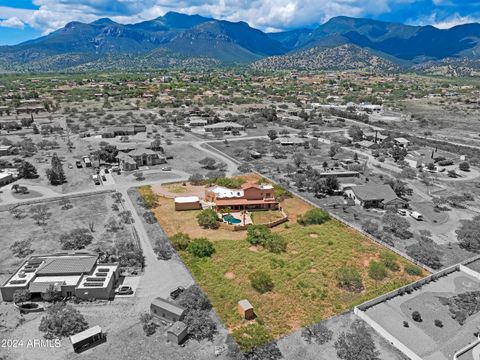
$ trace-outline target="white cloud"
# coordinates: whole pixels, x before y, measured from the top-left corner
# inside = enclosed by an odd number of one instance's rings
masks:
[[[0,20],[0,27],[14,28],[18,29],[22,29],[26,26],[25,25],[18,17],[12,17],[4,20]]]
[[[462,16],[457,13],[451,15],[447,17],[443,17],[443,18],[436,13],[434,13],[429,16],[421,18],[414,21],[409,21],[409,23],[417,25],[431,25],[440,29],[448,29],[458,25],[466,24],[471,23],[480,22],[480,18],[478,18],[471,16]]]
[[[129,23],[152,19],[162,15],[169,11],[176,11],[191,14],[198,14],[233,21],[244,21],[255,27],[265,30],[275,29],[279,30],[323,23],[331,17],[341,15],[358,17],[379,15],[390,12],[395,5],[415,3],[415,0],[33,0],[34,4],[38,6],[39,10],[23,10],[6,7],[0,7],[0,14],[6,18],[16,16],[20,20],[38,30],[47,33],[63,26],[70,21],[90,22],[101,17],[109,17],[116,21],[123,23]],[[432,0],[443,4],[451,0]],[[440,26],[447,26],[441,22],[435,21]]]

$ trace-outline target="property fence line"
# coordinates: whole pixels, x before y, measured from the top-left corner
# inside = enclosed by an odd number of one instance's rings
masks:
[[[427,271],[431,273],[435,273],[435,270],[429,267],[414,259],[402,251],[386,243],[366,232],[355,224],[351,223],[344,219],[334,214],[330,213],[330,216],[347,226],[352,228],[359,232],[372,241],[382,246],[387,248],[392,251]],[[296,196],[311,205],[315,207],[320,209],[325,210],[325,209],[306,198],[294,190],[288,189],[291,192]],[[273,183],[277,184],[277,182],[268,176],[264,175],[259,172],[254,170],[253,172],[262,177]]]
[[[81,193],[67,194],[60,194],[54,197],[42,197],[35,199],[27,200],[19,202],[12,204],[4,204],[0,205],[0,212],[7,211],[17,207],[36,204],[49,202],[53,202],[58,201],[65,198],[75,198],[105,194],[116,192],[116,190],[112,189],[106,189],[104,190],[100,190],[88,192]]]
[[[394,336],[387,331],[381,326],[367,315],[366,313],[355,308],[354,311],[355,314],[364,321],[370,326],[378,333],[388,341],[400,351],[407,356],[412,360],[423,360],[423,359],[401,342]]]

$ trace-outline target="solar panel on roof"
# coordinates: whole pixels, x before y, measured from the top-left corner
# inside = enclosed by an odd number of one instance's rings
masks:
[[[100,277],[105,277],[109,274],[105,273],[96,273],[95,276]]]
[[[98,268],[97,271],[100,272],[108,272],[111,270],[107,268]]]
[[[84,287],[103,287],[103,283],[84,283]]]
[[[99,282],[103,282],[106,280],[103,278],[88,277],[87,276],[86,281]]]
[[[22,284],[26,282],[26,280],[14,280],[10,281],[10,284],[13,285],[18,284]]]

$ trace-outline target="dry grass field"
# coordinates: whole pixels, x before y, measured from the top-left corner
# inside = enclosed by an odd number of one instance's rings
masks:
[[[173,199],[160,197],[154,212],[161,226],[169,236],[181,232],[189,234],[191,238],[205,237],[214,242],[216,253],[210,258],[197,258],[185,251],[180,252],[181,257],[197,281],[206,293],[220,317],[244,350],[256,345],[284,336],[302,327],[351,309],[356,305],[418,279],[404,272],[404,266],[410,262],[396,255],[399,271],[389,271],[383,280],[372,280],[368,274],[368,265],[379,258],[381,252],[389,251],[336,220],[331,220],[321,225],[302,226],[296,223],[297,217],[313,207],[298,198],[288,198],[280,202],[290,221],[272,229],[288,242],[286,253],[274,254],[260,247],[251,246],[246,240],[246,231],[233,232],[227,229],[207,230],[198,225],[196,218],[199,211],[175,212]],[[364,288],[361,292],[347,291],[337,286],[336,271],[347,266],[356,268],[362,277]],[[262,270],[270,274],[274,284],[273,291],[263,294],[258,293],[250,285],[249,275],[256,270]],[[235,308],[240,299],[248,299],[254,307],[257,318],[253,321],[243,321]]]

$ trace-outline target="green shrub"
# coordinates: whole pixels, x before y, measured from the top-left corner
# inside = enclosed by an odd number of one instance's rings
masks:
[[[305,215],[300,216],[297,221],[300,224],[305,226],[307,225],[322,224],[330,220],[330,216],[327,212],[320,209],[312,209],[308,211],[304,214]]]
[[[351,267],[344,267],[337,270],[336,274],[336,278],[340,286],[348,290],[353,291],[360,291],[363,287],[363,283],[361,277],[359,273],[355,268]]]
[[[193,240],[189,243],[187,248],[188,252],[197,257],[210,257],[215,251],[214,244],[207,239],[205,238],[198,238]]]
[[[282,252],[285,252],[287,248],[287,242],[284,238],[277,234],[270,234],[265,241],[263,245],[270,252],[278,254]]]
[[[263,245],[268,237],[269,237],[271,233],[270,229],[267,226],[263,225],[249,225],[247,231],[247,240],[250,244],[255,245]]]
[[[414,311],[412,314],[412,319],[416,322],[422,322],[423,320],[420,313],[418,311]]]
[[[273,282],[269,274],[263,271],[257,270],[259,271],[253,272],[255,273],[250,274],[249,279],[253,288],[262,294],[273,290],[274,286]]]
[[[385,266],[387,268],[392,271],[396,271],[400,270],[400,267],[397,261],[397,259],[396,255],[388,251],[385,250],[380,253],[380,259]]]
[[[386,276],[387,275],[386,268],[384,264],[380,262],[372,261],[369,266],[369,272],[368,270],[369,277],[375,280],[383,280]]]
[[[243,326],[233,331],[232,335],[235,340],[239,346],[241,351],[249,351],[259,345],[271,342],[273,338],[270,333],[266,327],[257,323],[253,323],[246,326]]]
[[[218,222],[218,217],[216,212],[212,209],[205,209],[207,210],[202,210],[197,216],[197,220],[199,225],[204,228],[211,229],[216,229],[219,227]]]
[[[173,246],[177,251],[182,250],[186,250],[191,241],[191,240],[188,234],[180,233],[178,233],[170,237],[170,240]]]
[[[422,269],[419,267],[415,265],[411,264],[408,264],[404,266],[404,271],[408,274],[414,276],[421,276],[423,273]]]
[[[268,227],[264,225],[250,225],[247,230],[247,240],[250,244],[255,245],[260,245],[269,251],[273,253],[277,253],[285,252],[287,247],[287,241],[279,235],[272,233]]]

